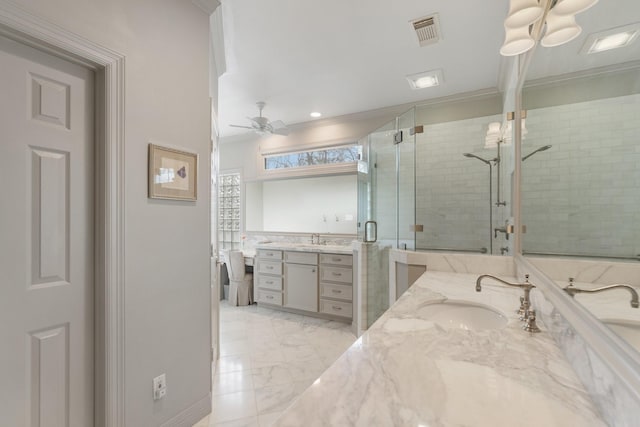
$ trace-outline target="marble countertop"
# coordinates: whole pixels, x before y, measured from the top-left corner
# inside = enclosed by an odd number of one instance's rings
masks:
[[[351,245],[328,245],[303,243],[275,242],[269,243],[257,244],[255,248],[258,249],[269,249],[289,251],[297,251],[321,253],[342,254],[352,254],[353,250]]]
[[[592,401],[553,338],[546,331],[535,335],[524,332],[515,312],[519,304],[520,290],[494,284],[488,280],[479,294],[475,292],[476,275],[428,271],[361,337],[290,406],[276,422],[274,426],[508,426],[605,426]],[[432,322],[417,318],[413,313],[426,303],[447,300],[471,301],[490,306],[508,317],[507,327],[499,330],[470,331],[459,329],[447,330]]]

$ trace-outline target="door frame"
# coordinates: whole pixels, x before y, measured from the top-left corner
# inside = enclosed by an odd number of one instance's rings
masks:
[[[95,229],[95,297],[94,306],[95,330],[94,361],[95,365],[94,384],[95,389],[94,418],[96,427],[124,427],[125,322],[124,311],[125,270],[124,247],[125,228],[124,207],[124,184],[125,174],[124,163],[125,117],[124,112],[125,56],[62,28],[13,4],[2,2],[0,6],[0,34],[67,60],[89,67],[96,72],[95,115],[96,143],[96,214],[94,219]]]

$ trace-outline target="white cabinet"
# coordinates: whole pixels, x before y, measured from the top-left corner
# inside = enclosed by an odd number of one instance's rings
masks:
[[[286,263],[285,270],[284,307],[313,312],[318,312],[318,269],[317,265],[309,265]]]
[[[254,286],[257,302],[267,304],[273,308],[281,307],[293,311],[325,318],[347,321],[352,317],[353,288],[352,283],[352,255],[302,251],[284,251],[258,248],[254,270]]]
[[[281,306],[282,302],[282,251],[266,250],[257,250],[254,271],[254,294],[257,302]]]
[[[319,309],[320,313],[347,318],[352,318],[353,281],[352,256],[348,255],[322,254],[320,257],[320,294]]]
[[[341,300],[348,301],[352,301],[353,293],[352,286],[348,285],[342,285],[322,282],[320,285],[320,297],[325,298]]]

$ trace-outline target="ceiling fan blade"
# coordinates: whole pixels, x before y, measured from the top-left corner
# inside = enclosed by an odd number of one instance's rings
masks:
[[[249,126],[235,125],[231,124],[228,126],[232,127],[241,128],[250,129],[254,129],[254,128]]]
[[[289,134],[290,130],[289,129],[284,123],[283,121],[278,120],[276,121],[270,123],[270,124],[272,128],[272,133],[285,136]]]

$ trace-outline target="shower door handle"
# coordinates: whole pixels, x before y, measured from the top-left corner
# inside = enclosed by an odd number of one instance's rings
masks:
[[[372,220],[370,220],[365,222],[364,229],[364,242],[367,243],[373,243],[377,241],[377,222]],[[370,239],[368,235],[368,226],[369,224],[373,224],[374,232],[374,236],[373,240]]]

